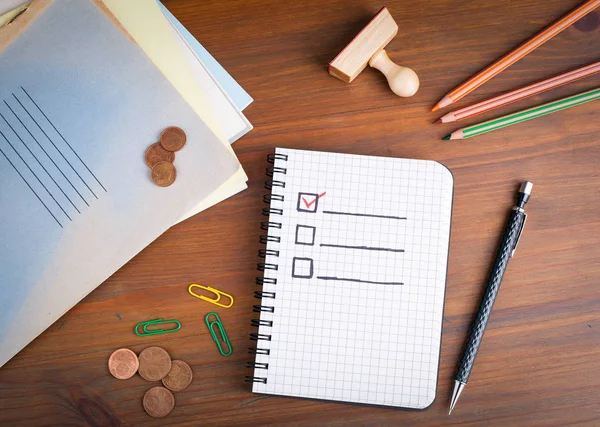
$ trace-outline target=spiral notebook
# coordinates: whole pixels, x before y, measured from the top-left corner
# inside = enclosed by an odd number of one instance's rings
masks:
[[[260,250],[262,276],[256,279],[260,288],[254,295],[262,301],[253,310],[261,314],[251,324],[258,329],[251,335],[254,373],[246,379],[253,384],[253,391],[259,393],[419,409],[426,409],[435,399],[439,361],[453,194],[453,176],[445,166],[433,161],[363,156],[277,148],[275,154],[269,155],[266,186],[271,192],[264,197],[269,206],[262,211],[269,219],[261,224],[266,233],[260,240],[267,246]]]

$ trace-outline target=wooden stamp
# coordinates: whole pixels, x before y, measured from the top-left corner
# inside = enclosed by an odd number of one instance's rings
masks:
[[[398,26],[385,6],[383,7],[370,22],[329,64],[328,73],[345,82],[350,83],[364,70],[367,64],[381,71],[387,79],[390,87],[395,94],[402,97],[409,97],[414,95],[419,87],[419,79],[416,73],[411,69],[394,64],[389,58],[384,49],[396,35],[398,31]]]

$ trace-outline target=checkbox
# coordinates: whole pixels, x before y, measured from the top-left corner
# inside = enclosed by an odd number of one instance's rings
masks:
[[[319,194],[315,193],[310,193],[298,192],[297,212],[308,212],[313,213],[317,212],[318,201],[319,199]]]
[[[292,267],[292,278],[304,278],[309,279],[313,277],[313,260],[309,258],[302,258],[294,257]]]
[[[303,225],[296,225],[296,234],[295,243],[299,245],[304,245],[313,246],[315,243],[316,227],[309,226]]]

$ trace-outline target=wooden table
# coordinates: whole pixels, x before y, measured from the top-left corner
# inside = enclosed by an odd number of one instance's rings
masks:
[[[464,1],[452,0],[391,0],[386,3],[401,30],[388,47],[389,57],[416,70],[423,86],[413,99],[401,99],[391,94],[381,74],[367,69],[349,86],[327,75],[327,64],[383,4],[372,0],[291,1],[271,0],[170,0],[166,5],[256,99],[245,112],[256,128],[233,146],[250,178],[248,190],[171,229],[98,288],[0,370],[0,424],[10,426],[141,426],[231,426],[235,425],[320,426],[436,426],[599,426],[600,422],[600,125],[597,103],[591,103],[467,141],[442,143],[441,137],[461,126],[431,124],[439,116],[428,111],[447,91],[578,4],[579,0]],[[455,199],[437,401],[423,412],[255,395],[243,381],[251,356],[247,354],[259,242],[265,159],[275,146],[436,160],[448,166],[455,176]],[[451,418],[447,414],[454,373],[518,184],[524,178],[535,183],[525,235],[507,272],[471,378]],[[127,346],[138,352],[153,343],[193,365],[195,380],[187,390],[176,394],[177,406],[167,419],[153,420],[142,409],[141,398],[150,385],[138,376],[126,381],[115,380],[107,371],[107,358],[114,349]],[[461,101],[460,106],[596,60],[600,45],[598,20],[572,27]],[[218,309],[236,351],[229,358],[219,356],[202,319],[212,306],[189,297],[186,288],[192,282],[211,285],[234,294],[236,303],[231,310]],[[137,322],[158,317],[180,319],[185,328],[174,334],[138,339],[131,330]],[[599,86],[596,76],[485,115],[486,118]]]

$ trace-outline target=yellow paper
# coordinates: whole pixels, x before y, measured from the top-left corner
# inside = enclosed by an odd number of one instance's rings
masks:
[[[26,3],[11,10],[0,16],[0,27],[4,26],[12,20],[19,14],[24,10],[26,9],[29,4],[30,3]]]
[[[203,93],[195,79],[194,75],[187,62],[165,18],[155,0],[102,0],[145,53],[171,82],[182,96],[229,149],[233,151],[213,118]],[[204,200],[191,211],[182,220],[203,210],[246,188],[247,176],[240,165],[240,170],[214,193]]]

